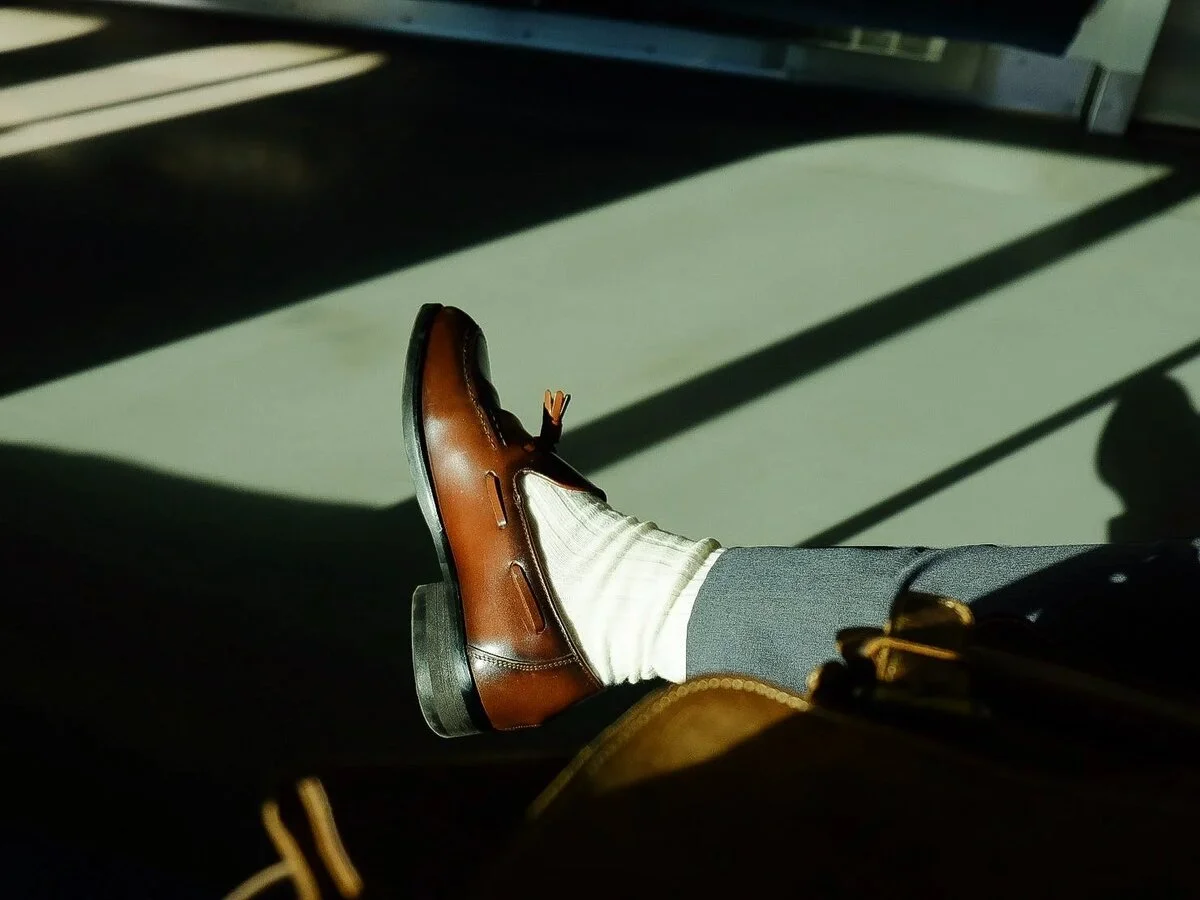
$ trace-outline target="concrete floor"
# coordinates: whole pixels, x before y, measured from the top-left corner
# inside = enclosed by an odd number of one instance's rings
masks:
[[[407,329],[422,302],[464,306],[487,330],[497,383],[511,408],[533,421],[546,386],[574,393],[563,453],[607,489],[614,505],[674,530],[733,543],[1071,543],[1195,533],[1200,427],[1191,400],[1200,389],[1200,180],[1181,154],[1154,143],[1086,141],[1069,128],[891,101],[549,57],[116,8],[0,11],[0,194],[5,204],[2,273],[8,314],[0,360],[0,525],[8,541],[10,627],[0,630],[2,706],[21,727],[11,763],[34,773],[9,825],[87,832],[99,797],[149,812],[176,795],[206,824],[249,813],[199,849],[159,846],[148,827],[130,834],[160,866],[218,883],[242,864],[260,786],[274,773],[326,762],[569,751],[629,700],[622,694],[524,741],[438,743],[424,733],[413,704],[405,616],[411,586],[431,577],[432,556],[414,505],[399,433],[398,398]]]

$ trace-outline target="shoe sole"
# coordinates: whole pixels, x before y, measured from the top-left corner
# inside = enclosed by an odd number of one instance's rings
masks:
[[[463,610],[453,558],[436,502],[428,453],[422,428],[422,376],[431,325],[442,305],[428,304],[421,308],[414,324],[406,361],[402,423],[405,446],[418,503],[432,538],[442,571],[442,583],[417,586],[412,598],[412,653],[416,690],[423,716],[433,732],[447,739],[491,730],[476,688],[467,656]]]

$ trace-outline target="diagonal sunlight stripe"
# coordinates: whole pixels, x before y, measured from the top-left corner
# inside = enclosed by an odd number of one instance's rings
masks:
[[[1166,373],[1200,355],[1200,339],[1146,367],[1099,390],[984,449],[800,542],[797,546],[816,547],[837,545],[954,485],[1114,401],[1135,382],[1147,376]]]
[[[642,452],[822,370],[853,357],[950,312],[980,302],[999,289],[1125,231],[1196,196],[1200,183],[1191,173],[1175,172],[1120,194],[905,287],[596,419],[563,437],[562,452],[582,472],[591,473]]]
[[[346,53],[340,48],[280,42],[265,42],[201,48],[147,58],[0,89],[0,128],[13,127],[126,102],[247,77],[332,58]]]
[[[0,53],[26,49],[82,36],[101,29],[106,23],[102,17],[77,15],[58,12],[45,12],[20,8],[0,9]]]
[[[241,79],[217,85],[212,85],[35,123],[0,134],[0,159],[93,137],[328,83],[361,74],[382,65],[386,57],[375,53],[361,53]]]

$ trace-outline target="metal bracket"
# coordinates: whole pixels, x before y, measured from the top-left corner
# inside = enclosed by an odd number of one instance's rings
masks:
[[[1096,86],[1084,121],[1089,131],[1108,134],[1123,134],[1132,119],[1141,86],[1170,5],[1170,0],[1106,0],[1084,21],[1076,38],[1067,51],[1066,57],[1094,62],[1098,68]]]
[[[441,0],[97,0],[313,22],[480,43],[546,50],[583,56],[648,63],[767,79],[854,87],[1086,121],[1095,130],[1108,130],[1128,121],[1130,80],[1109,77],[1095,93],[1095,104],[1085,110],[1094,68],[1085,53],[1129,65],[1125,57],[1147,58],[1161,20],[1129,12],[1131,6],[1165,7],[1170,0],[1108,0],[1102,11],[1090,20],[1091,50],[1085,41],[1077,58],[1056,57],[1005,47],[949,41],[934,62],[897,58],[794,41],[708,33],[677,27]],[[1154,32],[1141,57],[1134,52],[1136,41],[1104,43],[1123,8],[1142,25],[1142,36]]]

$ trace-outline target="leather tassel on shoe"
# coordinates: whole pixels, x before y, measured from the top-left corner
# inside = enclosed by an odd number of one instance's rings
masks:
[[[553,392],[546,390],[544,397],[543,415],[540,434],[538,440],[544,450],[553,451],[558,442],[561,438],[563,417],[569,404],[571,395],[560,391]]]

